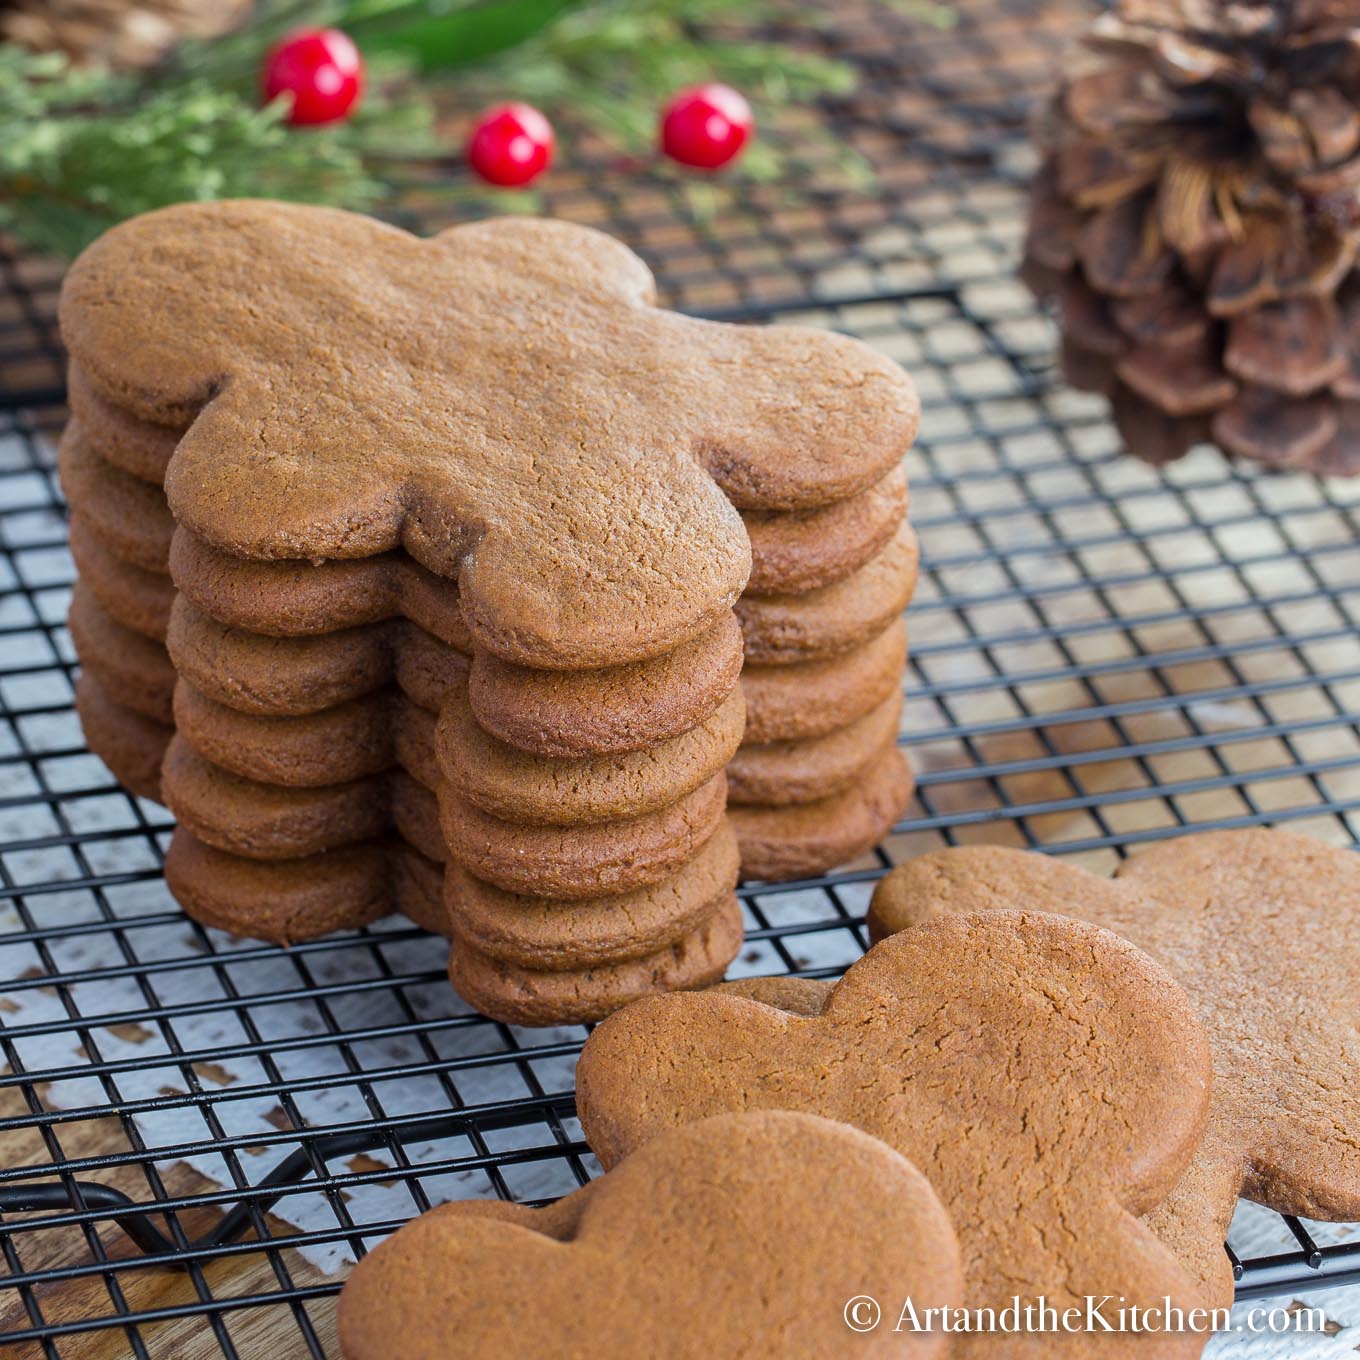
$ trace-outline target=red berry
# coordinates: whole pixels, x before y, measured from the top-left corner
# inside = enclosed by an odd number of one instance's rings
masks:
[[[702,169],[716,169],[727,164],[739,155],[753,132],[754,120],[749,104],[739,92],[724,84],[710,83],[682,91],[673,97],[664,109],[661,124],[661,143],[664,153],[681,164]]]
[[[318,125],[342,120],[350,114],[361,98],[364,85],[363,61],[353,41],[343,32],[335,28],[313,29],[298,29],[287,36],[266,55],[261,77],[264,97],[267,103],[283,93],[292,94],[292,103],[286,120],[293,125]]]
[[[468,160],[474,171],[482,178],[492,184],[505,187],[527,185],[551,165],[555,149],[555,135],[551,124],[543,114],[531,105],[517,102],[494,107],[484,112],[474,127],[468,147]]]

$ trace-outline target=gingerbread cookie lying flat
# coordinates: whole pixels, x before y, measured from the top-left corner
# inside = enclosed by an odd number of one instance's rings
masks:
[[[786,976],[758,976],[737,979],[717,984],[710,990],[719,993],[741,996],[796,1015],[817,1016],[822,1013],[837,983],[831,979],[814,979]]]
[[[890,1325],[859,1334],[844,1321],[847,1301],[865,1295],[891,1300],[909,1294],[919,1309],[957,1307],[962,1293],[958,1251],[947,1216],[925,1178],[892,1148],[856,1130],[807,1115],[768,1112],[722,1116],[666,1133],[605,1176],[544,1209],[491,1201],[445,1203],[406,1226],[359,1263],[339,1298],[339,1337],[344,1360],[542,1360],[546,1357],[650,1357],[654,1360],[763,1355],[788,1360],[900,1356],[920,1360],[949,1353],[946,1334],[894,1334]]]
[[[868,491],[892,470],[915,434],[919,403],[900,369],[848,339],[794,328],[744,328],[707,323],[654,308],[651,275],[632,253],[606,236],[557,222],[510,219],[460,226],[427,242],[364,217],[304,206],[245,202],[178,205],[116,227],[83,253],[66,278],[61,301],[62,333],[95,391],[149,422],[192,423],[171,456],[164,481],[175,520],[217,547],[245,558],[354,559],[403,547],[433,572],[457,579],[464,614],[480,647],[524,664],[553,667],[613,665],[664,652],[695,636],[736,602],[751,568],[747,537],[735,508],[797,509]]]
[[[163,635],[177,674],[205,695],[240,712],[265,716],[294,716],[324,711],[375,691],[393,679],[412,701],[437,713],[452,684],[467,680],[468,658],[415,625],[403,620],[373,623],[325,634],[285,638],[266,637],[226,625],[198,610],[182,595],[176,597]]]
[[[177,590],[206,615],[226,625],[268,637],[302,637],[327,634],[359,625],[400,618],[419,626],[457,651],[470,654],[472,645],[455,584],[426,570],[400,552],[353,560],[265,561],[237,557],[222,551],[180,528],[171,541],[170,568]]]
[[[1169,841],[1131,857],[1113,882],[1047,856],[983,846],[944,850],[892,870],[875,892],[868,920],[876,939],[943,912],[1039,905],[1102,925],[1135,942],[1173,974],[1198,1005],[1214,1051],[1215,1091],[1208,1130],[1184,1180],[1148,1222],[1201,1275],[1217,1307],[1231,1303],[1234,1283],[1222,1242],[1240,1193],[1285,1214],[1349,1221],[1360,1215],[1360,1012],[1354,981],[1360,974],[1360,855],[1280,831],[1254,829],[1212,832]]]
[[[587,1140],[607,1167],[673,1127],[727,1110],[789,1109],[839,1118],[883,1139],[921,1167],[952,1215],[963,1255],[967,1307],[996,1306],[1041,1295],[1058,1307],[1084,1305],[1083,1295],[1120,1295],[1141,1306],[1196,1303],[1196,1282],[1138,1218],[1160,1204],[1182,1175],[1205,1125],[1212,1083],[1208,1043],[1191,1002],[1159,966],[1123,939],[1086,923],[1036,912],[1007,911],[939,918],[883,941],[844,975],[820,1015],[804,1018],[720,991],[648,998],[606,1020],[587,1041],[577,1069],[578,1107]],[[1006,1356],[1196,1355],[1203,1336],[1049,1335],[1007,1336]],[[955,1337],[954,1356],[996,1355],[994,1336]]]

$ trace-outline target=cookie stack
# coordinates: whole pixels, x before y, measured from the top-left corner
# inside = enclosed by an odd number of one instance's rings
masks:
[[[166,866],[172,889],[197,918],[235,932],[290,940],[361,923],[396,907],[459,942],[452,966],[462,994],[492,1013],[524,1020],[604,1014],[658,978],[690,985],[719,976],[740,941],[736,843],[724,816],[724,768],[742,740],[741,633],[731,612],[698,638],[652,661],[578,672],[534,670],[474,650],[454,586],[397,552],[352,562],[267,562],[236,557],[175,526],[150,453],[177,438],[112,407],[73,369],[72,418],[59,454],[82,576],[70,622],[82,662],[81,711],[93,739],[128,787],[165,800],[179,821]],[[444,832],[436,801],[443,772],[449,774]],[[109,454],[95,453],[87,427]]]
[[[439,720],[437,740],[445,839],[451,850],[445,894],[453,943],[449,968],[457,991],[485,1012],[525,1023],[598,1018],[644,992],[717,980],[741,943],[742,925],[735,890],[739,866],[735,837],[725,815],[725,768],[743,739],[745,704],[740,686],[741,634],[728,610],[715,626],[662,656],[607,669],[551,670],[516,665],[478,650],[466,689],[451,696]]]
[[[915,535],[906,519],[908,499],[906,476],[899,464],[868,490],[824,505],[794,510],[744,510],[743,517],[752,544],[753,574],[738,609],[745,641],[744,687],[748,711],[745,742],[729,768],[729,801],[746,877],[775,880],[819,874],[862,853],[881,840],[905,809],[913,787],[909,766],[897,746],[907,639],[901,615],[916,584],[918,557]]]
[[[160,485],[177,432],[123,422],[112,408],[107,423],[94,418],[88,386],[78,365],[72,365],[69,385],[73,416],[58,446],[58,468],[70,512],[70,546],[79,573],[67,623],[82,669],[76,685],[76,704],[88,741],[130,791],[155,799],[161,798],[161,763],[174,729],[172,707],[175,673],[164,644],[174,593],[169,571],[169,548],[174,525]]]
[[[641,992],[713,981],[739,948],[738,837],[750,872],[772,876],[817,870],[869,845],[902,809],[909,780],[894,747],[903,641],[897,620],[916,570],[900,463],[918,422],[916,395],[902,370],[851,340],[807,330],[718,326],[656,309],[648,271],[626,248],[588,229],[524,220],[466,225],[426,242],[360,216],[292,205],[242,202],[177,206],[116,227],[73,265],[61,298],[75,415],[61,452],[81,573],[71,623],[85,671],[80,704],[90,741],[132,788],[163,797],[180,821],[166,862],[169,885],[194,917],[239,933],[288,942],[399,909],[453,937],[451,972],[463,995],[495,1017],[539,1023],[597,1017]]]
[[[447,857],[438,822],[433,734],[436,715],[452,685],[465,685],[470,645],[455,593],[399,553],[346,562],[252,561],[227,554],[175,524],[163,487],[165,468],[183,429],[155,424],[113,404],[73,362],[68,383],[73,414],[58,451],[61,476],[71,509],[71,543],[80,574],[68,622],[82,667],[76,703],[90,742],[130,790],[167,802],[179,821],[167,860],[167,877],[178,898],[198,919],[234,932],[287,941],[365,922],[398,906],[430,929],[445,930],[441,862]]]
[[[199,918],[239,933],[290,940],[359,924],[398,908],[428,928],[444,931],[441,866],[447,855],[438,820],[434,728],[447,695],[466,682],[469,644],[454,591],[441,587],[402,554],[384,554],[356,561],[266,562],[234,557],[180,528],[175,535],[171,564],[179,594],[172,609],[167,644],[178,675],[174,709],[177,730],[162,767],[165,799],[180,822],[167,859],[167,879],[182,902]]]

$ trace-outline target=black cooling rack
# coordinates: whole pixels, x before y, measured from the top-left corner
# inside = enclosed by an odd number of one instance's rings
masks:
[[[834,976],[863,951],[863,912],[873,883],[894,861],[942,844],[989,840],[1040,848],[1106,869],[1130,846],[1195,827],[1285,823],[1351,845],[1360,826],[1360,486],[1230,467],[1208,449],[1161,471],[1124,457],[1099,403],[1068,391],[1052,371],[1053,331],[1011,276],[1023,223],[1024,115],[1084,6],[995,0],[968,6],[956,28],[936,30],[910,5],[853,5],[786,36],[854,59],[865,73],[860,91],[817,115],[879,170],[870,191],[842,193],[810,149],[800,192],[739,187],[705,213],[673,182],[614,172],[589,152],[551,180],[550,210],[610,227],[648,256],[672,304],[730,320],[814,322],[859,335],[910,366],[924,394],[924,436],[909,465],[925,569],[910,616],[913,650],[903,739],[920,777],[911,813],[876,854],[825,879],[742,891],[750,930],[735,972]],[[65,395],[52,315],[59,272],[51,263],[7,253],[0,257],[0,963],[0,995],[0,1342],[42,1356],[332,1356],[336,1265],[442,1197],[490,1194],[538,1202],[568,1191],[596,1170],[575,1123],[571,1073],[583,1030],[516,1030],[470,1014],[446,987],[442,943],[397,921],[281,951],[202,930],[178,913],[160,878],[168,814],[122,793],[83,745],[71,708],[72,651],[62,623],[72,574],[50,453]],[[1257,1212],[1243,1227],[1239,1296],[1286,1295],[1360,1279],[1360,1245],[1346,1225],[1305,1224]],[[451,216],[425,182],[399,208],[429,229]],[[773,130],[798,150],[798,126]]]

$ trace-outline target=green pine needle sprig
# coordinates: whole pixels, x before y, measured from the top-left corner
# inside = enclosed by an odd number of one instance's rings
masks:
[[[70,257],[106,228],[132,215],[178,201],[258,195],[364,209],[382,200],[387,186],[370,169],[371,154],[382,145],[417,146],[432,122],[428,101],[370,102],[362,119],[334,128],[298,129],[287,126],[282,101],[267,106],[192,69],[149,83],[130,76],[76,69],[59,55],[32,55],[12,46],[0,47],[0,227],[37,249]]]
[[[523,99],[544,109],[566,136],[560,159],[569,162],[571,129],[587,130],[650,171],[682,182],[696,214],[715,209],[727,184],[785,182],[794,194],[805,177],[791,161],[790,140],[766,134],[784,109],[852,90],[856,75],[846,64],[751,34],[752,22],[780,19],[777,5],[741,0],[278,0],[259,4],[249,26],[219,38],[185,43],[151,72],[128,74],[74,68],[63,58],[0,45],[0,228],[38,249],[70,256],[116,221],[170,202],[240,196],[269,196],[352,208],[395,207],[403,186],[486,202],[498,210],[532,210],[542,205],[536,192],[496,193],[457,169],[460,148],[440,143],[434,132],[436,107],[451,101],[465,111],[508,99]],[[364,54],[369,84],[358,113],[341,124],[296,129],[285,122],[286,100],[261,108],[257,85],[262,57],[285,32],[303,26],[340,26],[353,36]],[[654,153],[658,111],[671,91],[707,80],[726,80],[752,99],[760,131],[739,163],[719,177],[696,175],[665,165]],[[854,152],[833,142],[818,119],[804,119],[797,132],[799,157],[817,159],[819,187],[855,187],[866,182],[867,166]]]

